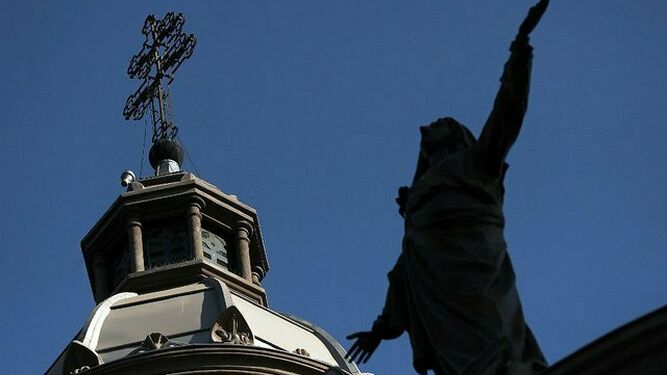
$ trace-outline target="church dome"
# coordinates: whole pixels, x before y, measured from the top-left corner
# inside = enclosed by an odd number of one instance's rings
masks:
[[[327,332],[309,322],[271,310],[230,291],[224,283],[212,278],[200,282],[166,290],[142,294],[124,292],[113,295],[99,304],[75,338],[46,373],[51,374],[65,374],[85,372],[89,374],[164,373],[187,373],[206,368],[224,374],[238,373],[241,369],[250,374],[359,374],[357,367],[344,359],[344,350]]]

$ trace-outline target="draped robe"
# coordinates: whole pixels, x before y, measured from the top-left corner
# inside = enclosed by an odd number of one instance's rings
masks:
[[[389,288],[386,303],[372,330],[385,339],[395,338],[405,331],[409,332],[415,369],[423,374],[430,368],[437,374],[531,374],[546,367],[546,362],[533,335],[525,322],[515,283],[515,276],[503,233],[505,222],[502,208],[504,196],[505,157],[518,134],[526,110],[532,57],[532,50],[526,38],[516,40],[510,49],[511,55],[505,67],[493,109],[478,140],[473,139],[454,153],[443,153],[414,179],[401,206],[405,216],[405,233],[402,252],[395,266],[389,274]],[[454,121],[464,135],[472,133]],[[426,139],[422,136],[422,155]]]

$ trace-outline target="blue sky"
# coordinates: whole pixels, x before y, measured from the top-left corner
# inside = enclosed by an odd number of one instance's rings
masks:
[[[344,343],[346,333],[368,328],[383,305],[387,275],[399,253],[403,227],[394,202],[397,187],[410,183],[418,149],[418,127],[445,115],[455,117],[478,134],[490,109],[510,42],[532,1],[345,1],[53,2],[3,1],[0,5],[0,170],[4,180],[0,189],[0,293],[3,303],[0,360],[10,373],[40,373],[46,369],[82,325],[94,306],[79,247],[79,241],[122,190],[117,179],[125,168],[140,172],[144,122],[125,122],[121,114],[126,98],[138,86],[125,75],[128,62],[141,46],[140,30],[146,15],[178,11],[186,14],[186,30],[199,38],[194,56],[181,67],[173,84],[175,121],[200,176],[258,209],[271,267],[265,282],[271,307],[316,322]],[[522,133],[509,156],[510,169],[506,181],[506,234],[527,319],[551,363],[612,329],[664,304],[667,299],[667,202],[664,198],[667,175],[665,109],[667,105],[667,3],[661,0],[555,1],[531,39],[535,50],[531,98]],[[378,375],[411,373],[411,352],[406,338],[384,343],[363,369]]]

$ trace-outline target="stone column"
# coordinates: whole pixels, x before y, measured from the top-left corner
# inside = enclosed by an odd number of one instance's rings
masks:
[[[139,215],[135,213],[133,213],[128,216],[126,226],[128,238],[130,261],[130,273],[145,271],[142,233],[142,226]]]
[[[236,258],[238,262],[239,270],[239,275],[248,282],[252,283],[252,275],[250,255],[250,237],[252,233],[252,225],[249,221],[242,220],[237,223],[236,230]]]
[[[105,255],[100,253],[95,255],[93,262],[93,270],[95,279],[94,286],[95,290],[94,291],[96,302],[101,302],[104,298],[108,297],[111,291],[111,282],[109,274],[108,263]]]
[[[187,228],[190,247],[192,250],[194,255],[194,259],[199,260],[204,259],[201,231],[201,221],[202,217],[201,210],[205,207],[205,202],[200,197],[194,197],[192,201],[189,204],[187,210]]]
[[[252,283],[256,285],[261,286],[261,284],[260,280],[265,276],[265,272],[262,268],[258,266],[254,266],[253,268],[252,277]]]

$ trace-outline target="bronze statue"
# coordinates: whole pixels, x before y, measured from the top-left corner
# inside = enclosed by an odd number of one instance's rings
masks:
[[[405,233],[402,253],[389,275],[388,295],[382,313],[373,324],[371,331],[354,333],[347,338],[356,340],[348,352],[348,357],[361,363],[367,362],[382,340],[398,338],[405,330],[409,333],[413,354],[413,366],[418,373],[425,375],[430,368],[438,374],[532,374],[546,368],[546,362],[533,335],[524,320],[521,304],[515,285],[515,278],[503,233],[504,217],[502,209],[504,190],[503,181],[507,167],[505,157],[518,135],[527,106],[532,55],[529,37],[547,8],[550,0],[540,0],[529,12],[510,48],[511,55],[505,66],[500,87],[491,113],[478,140],[466,127],[451,118],[442,118],[426,127],[420,127],[422,137],[417,167],[412,186],[399,189],[399,210],[405,219]]]

